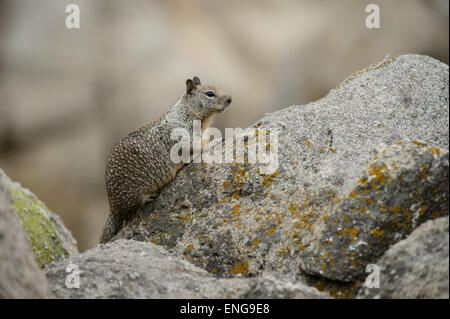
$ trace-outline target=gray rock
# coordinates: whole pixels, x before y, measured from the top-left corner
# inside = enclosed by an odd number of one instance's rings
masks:
[[[48,209],[46,205],[27,189],[23,188],[19,183],[12,181],[0,168],[0,185],[10,192],[14,210],[22,222],[31,242],[31,246],[35,255],[38,264],[43,268],[47,263],[67,257],[78,252],[77,248],[77,244],[71,233],[64,225],[61,219],[55,214]]]
[[[300,281],[295,281],[294,277],[292,277],[287,281],[285,276],[278,273],[265,273],[261,276],[252,278],[252,284],[247,292],[240,297],[251,299],[327,299],[332,298],[326,293],[320,292],[315,288],[307,285]]]
[[[310,273],[317,273],[329,278],[347,281],[365,275],[365,265],[376,260],[392,244],[403,238],[422,223],[427,220],[448,214],[448,184],[449,159],[448,150],[442,151],[417,142],[400,142],[383,149],[376,155],[374,160],[362,174],[361,178],[346,196],[333,198],[329,213],[324,215],[327,219],[320,233],[311,235],[309,239],[311,243],[309,250],[312,252],[319,251],[322,256],[318,258],[312,254],[303,257],[301,264],[304,270]]]
[[[370,289],[366,287],[361,288],[357,298],[449,298],[449,217],[444,217],[432,221],[428,221],[419,227],[405,239],[392,246],[376,263],[379,267],[380,271],[380,288],[374,288]]]
[[[255,124],[253,128],[278,128],[278,169],[271,175],[261,174],[265,164],[190,164],[180,171],[174,181],[163,189],[159,197],[121,231],[116,238],[148,240],[164,246],[177,255],[212,273],[227,276],[245,275],[254,276],[273,271],[292,274],[299,278],[305,274],[346,282],[359,282],[365,274],[364,266],[382,255],[391,245],[405,237],[426,220],[448,215],[448,129],[449,111],[448,66],[427,56],[409,54],[397,57],[390,57],[351,76],[324,98],[303,106],[294,106],[267,115]]]
[[[53,293],[57,298],[240,298],[248,296],[255,298],[277,297],[282,298],[325,298],[330,297],[325,293],[320,292],[299,282],[292,281],[285,276],[269,276],[261,278],[218,278],[184,260],[174,257],[164,249],[151,243],[147,243],[128,240],[120,240],[102,245],[66,260],[49,264],[44,270]],[[74,273],[65,272],[69,264],[76,265],[79,271],[79,288],[66,288],[67,276]]]
[[[35,260],[33,252],[30,245],[30,241],[21,222],[15,212],[9,190],[4,184],[0,182],[0,298],[45,298],[50,297],[50,293],[46,279],[42,271]]]

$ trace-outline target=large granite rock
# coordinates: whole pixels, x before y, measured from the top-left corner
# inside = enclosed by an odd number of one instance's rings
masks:
[[[77,248],[77,244],[71,233],[64,225],[61,219],[47,208],[46,205],[27,189],[23,188],[19,183],[12,181],[0,168],[0,185],[9,191],[12,201],[14,210],[22,222],[31,242],[31,246],[40,267],[42,268],[50,262],[62,259],[78,252]]]
[[[51,296],[46,279],[42,271],[37,264],[30,246],[30,241],[21,222],[17,216],[14,209],[9,190],[4,183],[0,183],[0,298],[45,298]]]
[[[59,298],[248,298],[330,298],[327,294],[319,291],[300,282],[296,282],[285,276],[274,274],[268,274],[260,278],[218,278],[184,260],[174,257],[164,249],[151,243],[146,243],[129,240],[119,240],[112,243],[102,245],[78,255],[73,256],[66,260],[50,264],[46,267],[45,272],[53,294]],[[79,273],[79,287],[68,288],[66,284],[67,279],[75,267]],[[70,264],[72,271],[66,272]]]
[[[266,116],[255,124],[254,128],[279,129],[278,141],[269,141],[262,146],[273,151],[278,144],[278,168],[269,174],[262,173],[267,164],[190,164],[180,171],[175,180],[163,189],[159,197],[122,229],[113,242],[99,246],[82,254],[70,253],[66,241],[67,235],[59,236],[58,226],[54,226],[59,245],[67,251],[46,266],[44,271],[53,296],[63,298],[329,298],[330,294],[318,291],[326,288],[333,297],[352,297],[365,278],[365,265],[372,263],[380,265],[385,276],[379,290],[359,289],[359,297],[448,297],[448,266],[448,218],[439,218],[448,215],[449,164],[448,145],[448,66],[426,56],[406,55],[388,58],[350,77],[323,99],[304,106],[294,106]],[[39,216],[48,216],[41,204],[36,206],[30,194],[20,192],[1,174],[0,184],[10,190],[17,213],[38,207]],[[225,141],[222,152],[235,146]],[[38,251],[47,244],[35,242]],[[79,287],[70,285],[79,280]]]
[[[358,293],[358,298],[433,298],[449,299],[449,217],[443,217],[432,221],[428,221],[419,227],[405,239],[392,246],[376,263],[379,267],[380,273],[380,284],[379,288],[372,288],[362,287]]]
[[[448,66],[427,56],[409,54],[396,57],[392,56],[353,75],[322,99],[304,106],[293,106],[265,116],[252,127],[278,129],[278,167],[270,176],[261,173],[266,164],[190,164],[180,171],[174,181],[163,189],[159,197],[123,229],[116,237],[154,242],[165,247],[175,254],[214,274],[225,276],[245,275],[254,276],[273,271],[292,274],[299,278],[305,275],[341,282],[358,283],[365,277],[365,265],[376,260],[393,244],[404,238],[425,221],[448,215],[448,169],[449,71]],[[232,146],[225,142],[222,152]],[[276,145],[267,143],[267,149],[273,149]]]

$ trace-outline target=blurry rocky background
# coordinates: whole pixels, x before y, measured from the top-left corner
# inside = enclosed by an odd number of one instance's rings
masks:
[[[388,54],[396,55],[410,52],[428,55],[448,64],[448,0],[342,1],[277,1],[273,0],[227,1],[74,0],[70,1],[46,0],[0,0],[0,166],[8,176],[30,189],[55,212],[59,215],[78,241],[79,251],[95,246],[109,210],[103,180],[104,164],[112,144],[121,136],[143,122],[158,118],[183,92],[185,79],[197,74],[203,82],[218,85],[234,96],[232,107],[216,119],[216,127],[247,127],[268,112],[294,104],[301,105],[320,98],[352,73],[380,60]],[[81,29],[67,29],[65,8],[68,3],[78,3],[81,13]],[[381,29],[367,29],[365,7],[370,3],[378,3],[381,11]]]

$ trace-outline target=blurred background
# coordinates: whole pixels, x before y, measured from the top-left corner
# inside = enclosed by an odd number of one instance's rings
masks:
[[[216,119],[215,127],[246,127],[267,113],[295,104],[304,104],[323,97],[348,76],[389,54],[396,55],[410,52],[429,55],[448,64],[449,56],[449,0],[404,0],[366,1],[362,0],[282,1],[278,0],[224,1],[202,0],[198,1],[102,0],[0,0],[0,167],[13,179],[32,191],[61,217],[78,241],[80,252],[96,245],[109,209],[103,180],[104,166],[109,150],[117,139],[142,123],[159,117],[184,92],[186,79],[196,75],[205,83],[217,85],[233,96],[233,105]],[[381,13],[381,29],[366,29],[366,6],[370,3],[379,4]],[[80,6],[81,29],[67,29],[65,8],[71,2]]]

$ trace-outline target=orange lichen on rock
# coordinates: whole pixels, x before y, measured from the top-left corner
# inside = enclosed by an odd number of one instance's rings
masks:
[[[248,273],[249,267],[248,263],[244,261],[244,262],[236,264],[236,265],[232,267],[231,272],[232,274],[239,275],[237,274],[245,275]]]

